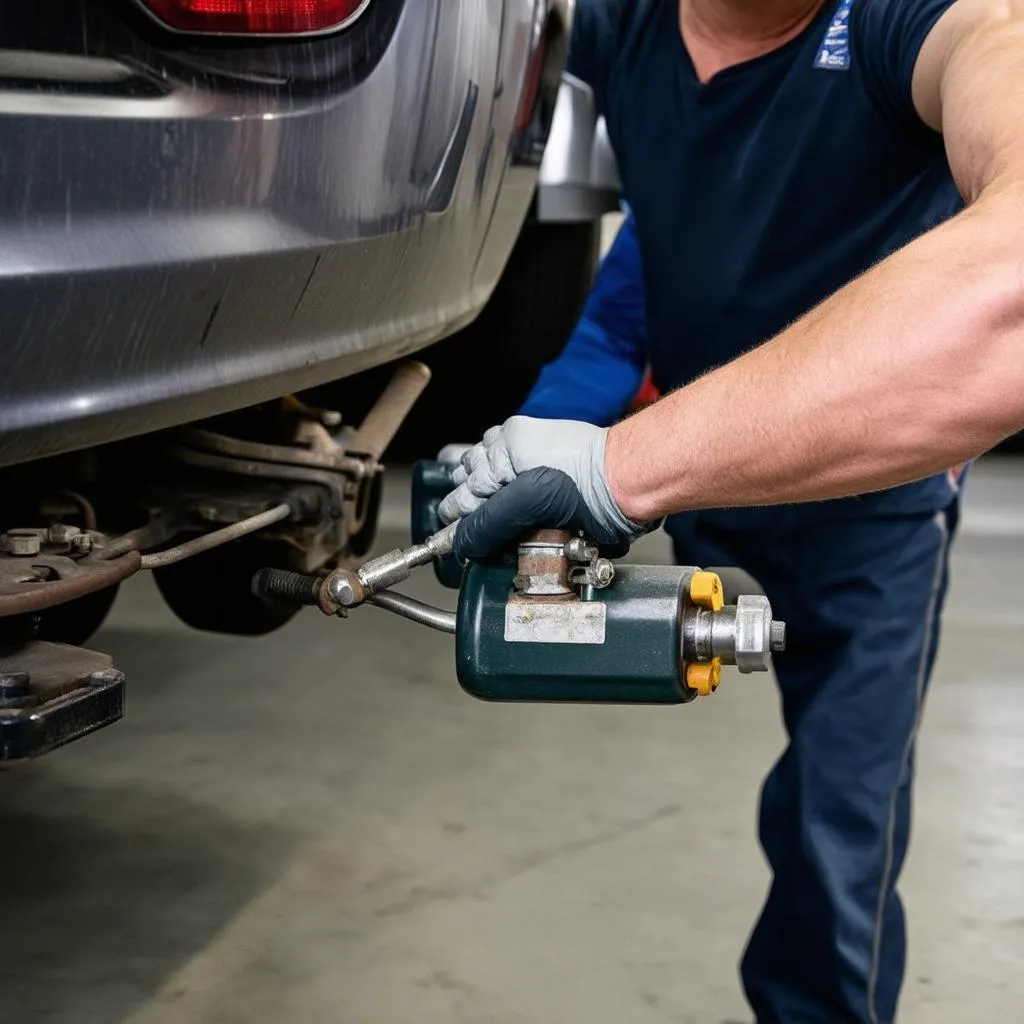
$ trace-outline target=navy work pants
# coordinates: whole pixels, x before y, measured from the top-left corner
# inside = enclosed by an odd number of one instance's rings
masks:
[[[740,967],[746,994],[760,1024],[892,1024],[905,966],[905,916],[895,888],[908,845],[915,738],[938,639],[950,540],[956,524],[957,502],[938,512],[881,511],[868,499],[779,508],[689,513],[667,523],[680,564],[742,567],[762,584],[777,617],[788,622],[788,647],[775,661],[789,745],[763,785],[760,814],[760,840],[775,877]]]

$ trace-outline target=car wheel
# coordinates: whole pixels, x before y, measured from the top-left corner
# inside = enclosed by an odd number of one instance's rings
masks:
[[[154,571],[154,577],[162,597],[177,617],[187,625],[203,631],[246,636],[265,635],[285,625],[301,608],[297,605],[275,602],[253,595],[251,587],[252,579],[258,570],[265,567],[292,569],[289,559],[291,549],[280,543],[243,541],[225,546]]]

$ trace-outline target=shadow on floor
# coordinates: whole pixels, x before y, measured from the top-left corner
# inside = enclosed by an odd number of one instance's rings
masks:
[[[278,874],[294,841],[284,832],[236,821],[209,806],[142,784],[137,786],[68,784],[66,771],[58,775],[41,762],[0,776],[0,874],[4,880],[0,924],[0,1020],[29,1024],[40,1021],[76,1024],[118,1022],[156,990]]]

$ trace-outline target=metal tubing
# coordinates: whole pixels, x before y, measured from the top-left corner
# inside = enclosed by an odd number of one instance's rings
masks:
[[[141,560],[141,568],[147,570],[160,568],[200,554],[260,530],[288,518],[292,511],[288,503],[282,503],[266,511],[163,551],[143,556]]]
[[[382,592],[369,597],[367,602],[417,623],[448,634],[455,634],[457,617],[455,612],[448,612],[427,604],[409,596],[392,592]]]
[[[430,371],[424,364],[417,362],[408,362],[399,367],[389,383],[345,448],[351,453],[366,456],[375,461],[379,460],[430,380]]]

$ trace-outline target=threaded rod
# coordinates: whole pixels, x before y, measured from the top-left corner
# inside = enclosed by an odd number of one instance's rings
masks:
[[[263,568],[256,573],[252,581],[252,591],[254,595],[268,599],[296,604],[314,606],[318,605],[318,597],[321,581],[319,577],[300,574],[294,572],[272,568]]]

